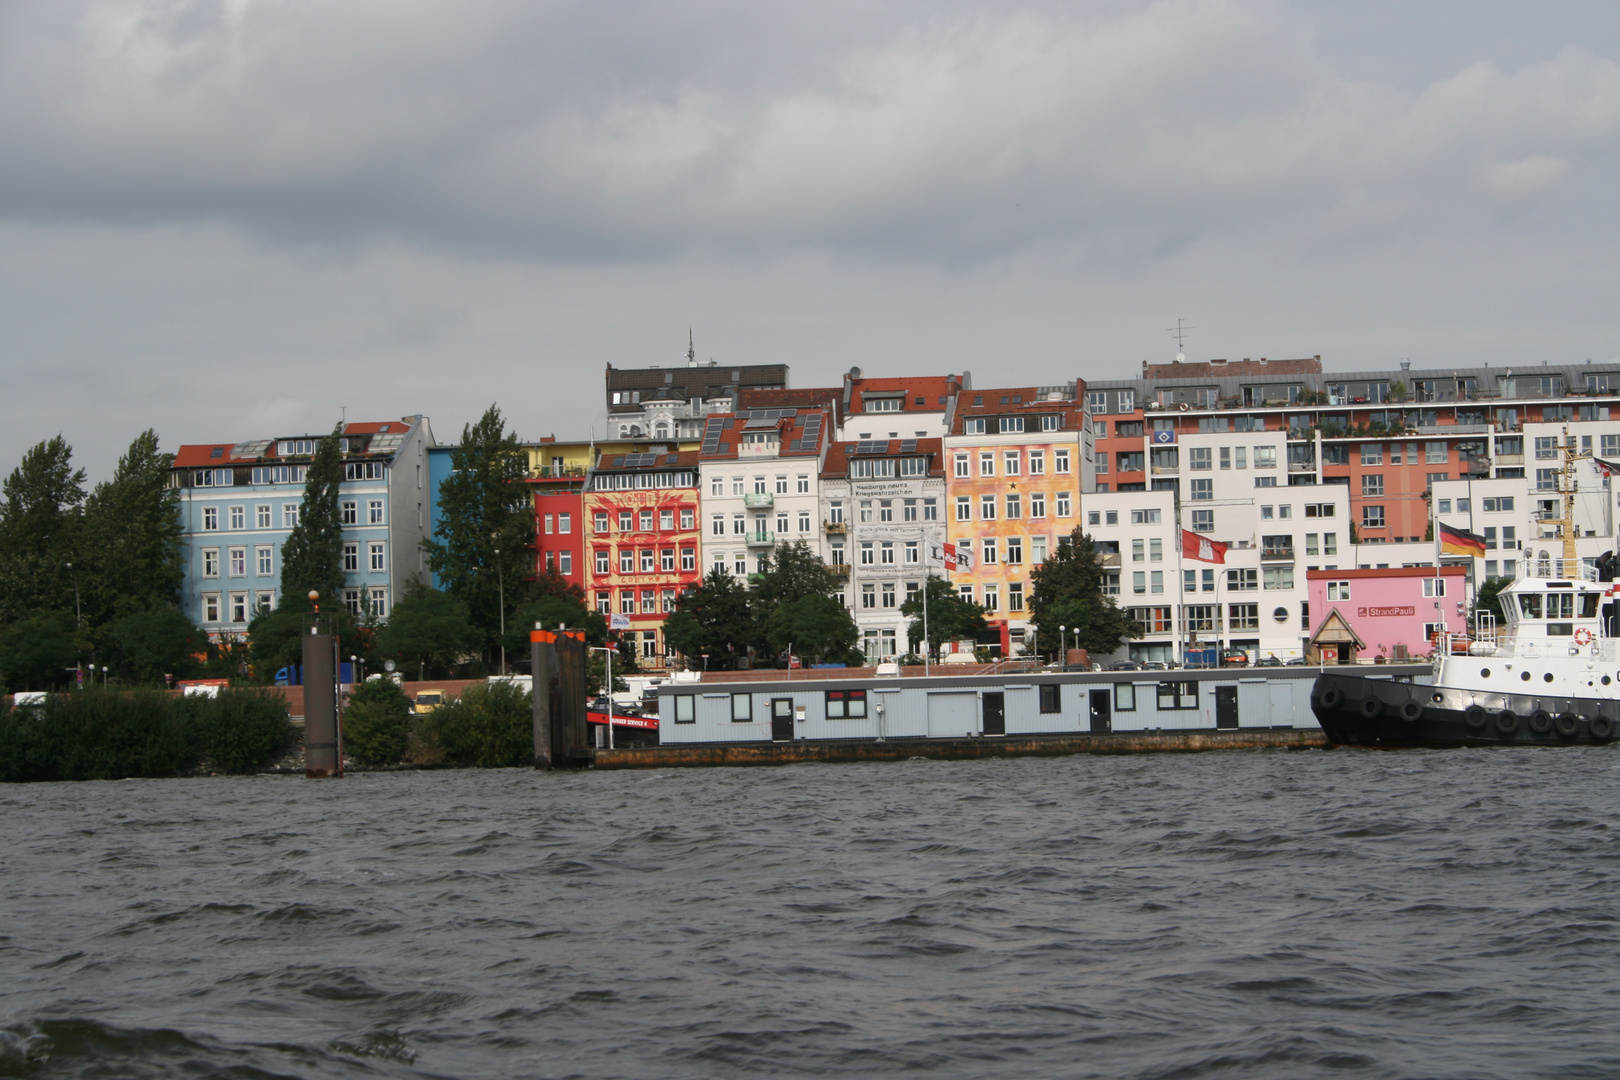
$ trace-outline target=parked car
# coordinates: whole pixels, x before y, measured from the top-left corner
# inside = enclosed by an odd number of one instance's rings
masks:
[[[1284,666],[1307,666],[1307,661],[1305,657],[1293,657],[1284,661]]]
[[[413,702],[413,711],[419,715],[431,712],[445,703],[445,692],[441,689],[422,689],[417,692]]]
[[[1109,666],[1108,670],[1115,671],[1133,671],[1142,670],[1141,665],[1134,661],[1125,660],[1113,663]]]
[[[1220,660],[1221,666],[1226,667],[1249,666],[1249,656],[1245,651],[1236,649],[1222,651]]]
[[[1283,666],[1283,662],[1274,656],[1267,656],[1256,660],[1253,666],[1257,667],[1278,667]]]
[[[1140,669],[1146,671],[1160,671],[1167,670],[1167,663],[1160,661],[1145,661],[1140,663]]]

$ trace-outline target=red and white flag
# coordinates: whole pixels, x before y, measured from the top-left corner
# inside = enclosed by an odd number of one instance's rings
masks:
[[[1182,534],[1182,554],[1186,558],[1213,563],[1224,564],[1228,544],[1215,541],[1196,533],[1183,529]]]
[[[933,545],[930,549],[930,560],[949,570],[957,569],[966,570],[971,569],[972,557],[970,552],[965,550],[959,552],[955,544],[945,543],[941,545]]]

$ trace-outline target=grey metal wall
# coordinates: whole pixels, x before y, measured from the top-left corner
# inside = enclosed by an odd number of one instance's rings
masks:
[[[771,700],[787,698],[795,707],[794,738],[811,740],[965,736],[983,734],[983,696],[986,691],[1004,693],[1006,734],[1013,735],[1088,731],[1091,727],[1090,692],[1095,689],[1109,694],[1113,732],[1217,728],[1217,687],[1236,687],[1239,728],[1317,727],[1308,696],[1319,671],[1309,668],[1295,670],[1174,672],[1176,682],[1194,682],[1198,688],[1195,708],[1159,708],[1159,673],[1044,674],[991,678],[978,677],[673,684],[660,688],[660,740],[663,744],[771,741]],[[867,689],[868,715],[860,720],[826,717],[826,691]],[[1368,676],[1385,678],[1399,676],[1428,683],[1428,666],[1390,666]],[[1039,685],[1058,685],[1059,712],[1041,713]],[[747,695],[753,719],[745,722],[732,721],[732,694]],[[1119,683],[1134,686],[1135,708],[1124,712],[1113,708]],[[695,720],[676,723],[676,696],[691,694]]]

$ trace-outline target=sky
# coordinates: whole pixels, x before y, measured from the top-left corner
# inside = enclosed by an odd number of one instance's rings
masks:
[[[142,429],[156,428],[165,447],[325,431],[338,421],[425,414],[444,443],[495,402],[522,438],[603,434],[603,368],[683,364],[689,328],[701,361],[789,364],[794,386],[832,385],[851,365],[879,375],[969,372],[977,388],[1128,376],[1176,354],[1169,328],[1186,319],[1188,359],[1321,356],[1327,369],[1620,361],[1620,6],[1608,1],[1311,3],[1174,0],[1156,3],[585,2],[193,0],[12,0],[0,6],[0,472],[38,441],[61,433],[95,481]]]

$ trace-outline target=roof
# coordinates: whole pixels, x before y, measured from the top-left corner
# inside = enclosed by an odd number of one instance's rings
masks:
[[[848,473],[850,459],[857,457],[901,457],[928,456],[930,460],[928,477],[944,477],[944,469],[941,438],[919,438],[836,442],[831,444],[822,471],[822,475],[843,475]]]
[[[174,467],[197,468],[226,464],[230,462],[230,452],[235,444],[195,444],[180,446],[175,455]]]
[[[842,401],[842,389],[838,387],[817,387],[819,388],[788,389],[743,388],[738,395],[738,409],[795,408],[803,409],[818,408],[833,408],[835,422],[841,421]]]
[[[685,391],[694,391],[704,397],[729,386],[781,387],[787,385],[789,368],[784,364],[742,365],[710,365],[616,369],[609,363],[606,372],[606,391],[633,390],[648,391],[669,389],[672,396],[696,396]]]
[[[1414,567],[1324,570],[1306,570],[1307,581],[1385,578],[1432,578],[1436,576],[1435,568],[1431,566]],[[1440,569],[1441,577],[1463,576],[1467,573],[1465,567],[1459,564],[1443,565]]]
[[[852,394],[848,406],[851,413],[861,412],[860,399],[863,395],[890,397],[904,395],[902,411],[940,411],[945,408],[949,397],[958,392],[959,384],[954,376],[914,376],[885,378],[858,378],[851,381]]]
[[[602,456],[596,467],[597,472],[633,472],[661,470],[680,467],[696,468],[699,454],[693,450],[684,452],[615,454]]]
[[[1021,387],[964,391],[958,398],[957,411],[952,426],[953,434],[963,433],[963,418],[1003,415],[1033,414],[1038,415],[1058,413],[1064,417],[1063,426],[1064,430],[1077,430],[1084,421],[1084,406],[1070,387]],[[1064,395],[1053,400],[1055,393]]]
[[[314,434],[284,435],[224,444],[185,444],[176,449],[174,468],[194,468],[249,463],[267,460],[280,460],[280,442],[295,440],[320,440],[326,433]],[[350,423],[345,425],[342,433],[346,438],[364,438],[364,448],[351,447],[350,453],[391,453],[398,449],[415,424],[415,417],[398,420]],[[304,460],[310,455],[289,455],[288,460]]]
[[[1250,359],[1235,361],[1219,360],[1158,364],[1143,363],[1143,379],[1274,376],[1321,374],[1323,370],[1320,356],[1308,358],[1271,360],[1263,358],[1257,361]]]
[[[699,456],[702,461],[736,459],[744,432],[777,431],[779,438],[778,457],[818,457],[822,445],[831,435],[831,408],[808,410],[785,408],[740,409],[736,414],[715,415],[708,417]]]
[[[1354,629],[1335,607],[1327,614],[1311,637],[1310,644],[1314,646],[1325,644],[1351,644],[1358,650],[1363,650],[1367,647]]]

